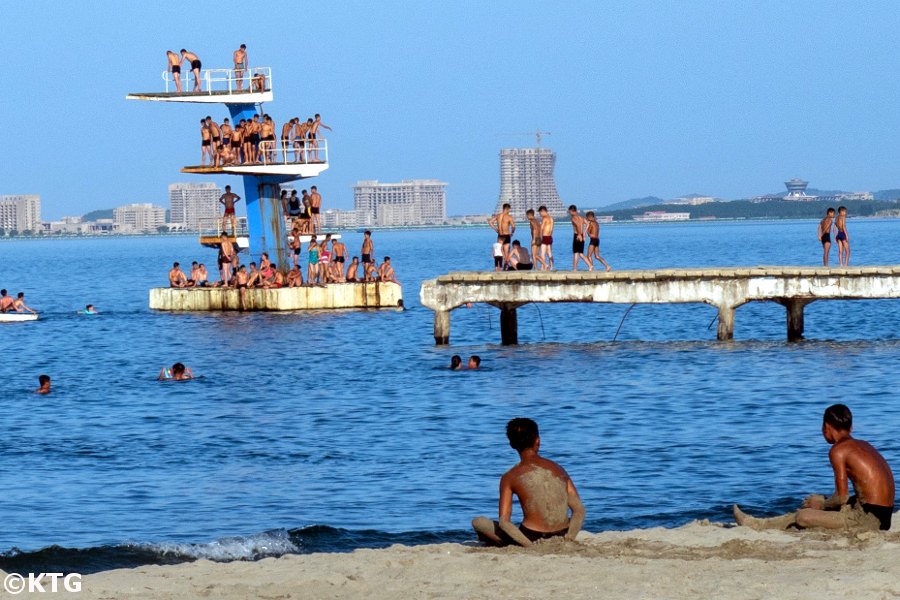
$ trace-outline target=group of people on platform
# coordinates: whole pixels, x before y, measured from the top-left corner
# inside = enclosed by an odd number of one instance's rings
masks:
[[[823,265],[828,267],[829,263],[830,251],[832,244],[832,233],[836,231],[835,240],[838,244],[839,258],[839,262],[840,266],[849,266],[850,254],[850,241],[846,223],[847,213],[847,208],[843,206],[839,206],[836,217],[834,208],[827,208],[826,215],[821,221],[817,230],[817,236],[823,247]]]
[[[245,74],[250,73],[250,81],[246,92],[266,92],[266,76],[262,71],[252,72],[248,66],[247,48],[245,44],[241,44],[239,48],[233,52],[233,79],[237,90],[231,90],[239,93],[244,91]],[[194,77],[193,92],[203,92],[200,75],[202,68],[202,62],[197,54],[182,48],[180,54],[169,50],[167,52],[168,70],[171,74],[175,84],[177,93],[182,93],[181,66],[187,60]]]
[[[280,201],[284,216],[290,223],[292,231],[297,230],[301,235],[316,234],[322,229],[320,219],[322,203],[322,197],[318,190],[317,186],[313,185],[309,191],[303,189],[299,197],[296,190],[291,190],[288,197],[288,190],[281,190]]]
[[[15,298],[9,296],[6,289],[2,289],[0,292],[0,313],[9,313],[13,312],[20,313],[26,313],[37,314],[35,310],[32,309],[25,304],[25,296],[24,292],[19,292]]]
[[[233,126],[228,117],[218,124],[210,115],[200,119],[201,149],[201,166],[217,167],[256,164],[291,163],[321,163],[319,151],[319,128],[331,131],[331,127],[321,122],[321,115],[317,113],[304,121],[297,117],[288,120],[281,128],[280,145],[276,138],[276,123],[269,114],[255,114],[249,119],[242,119]]]
[[[501,212],[491,217],[488,222],[497,234],[497,241],[493,244],[492,253],[495,270],[534,270],[534,260],[539,264],[541,270],[554,270],[553,243],[553,236],[555,221],[544,205],[539,208],[540,221],[536,218],[534,209],[527,209],[526,214],[530,229],[530,244],[531,252],[517,240],[512,239],[516,229],[515,217],[510,213],[511,205],[507,203],[502,205]],[[594,260],[598,261],[609,272],[612,268],[599,253],[599,223],[591,210],[582,216],[575,205],[569,205],[568,212],[573,229],[573,258],[572,271],[578,270],[579,262],[585,262],[589,271],[594,270]],[[585,255],[585,240],[589,240],[588,250]]]

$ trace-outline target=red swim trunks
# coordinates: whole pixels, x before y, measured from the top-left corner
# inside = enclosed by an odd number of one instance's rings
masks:
[[[552,236],[543,236],[542,239],[542,245],[551,245],[553,244],[553,240]]]
[[[235,215],[235,209],[233,208],[226,208],[224,212],[225,215]]]

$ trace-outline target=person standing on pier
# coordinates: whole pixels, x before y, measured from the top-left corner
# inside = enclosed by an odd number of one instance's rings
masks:
[[[821,220],[817,230],[817,236],[823,247],[823,265],[828,267],[831,244],[831,237],[835,212],[835,208],[828,208],[826,212],[826,216]]]
[[[847,208],[841,205],[838,209],[838,214],[834,224],[837,232],[835,238],[838,244],[840,266],[849,266],[850,254],[850,248],[849,237],[846,226]]]
[[[606,271],[611,271],[612,267],[603,259],[599,252],[599,223],[596,219],[595,214],[592,210],[586,213],[587,221],[587,233],[589,240],[588,252],[587,257],[592,271],[593,268],[593,262],[595,258],[605,267]]]
[[[552,249],[553,240],[554,220],[549,214],[546,206],[541,206],[538,211],[541,217],[541,247],[540,247],[542,263],[542,270],[553,270],[554,264]]]
[[[220,272],[220,278],[223,287],[228,287],[231,277],[232,263],[235,257],[234,246],[224,230],[221,234],[218,258],[218,264]]]
[[[238,92],[242,92],[244,77],[248,62],[246,48],[246,44],[241,44],[238,50],[234,51],[233,55],[234,69],[234,75],[236,82],[236,88]]]
[[[587,259],[584,254],[586,223],[586,219],[578,213],[576,205],[570,205],[568,210],[573,228],[573,243],[572,247],[573,255],[573,271],[578,271],[578,261],[582,259],[588,267],[588,271],[593,270],[593,266]]]
[[[374,245],[372,239],[371,240],[372,233],[369,229],[364,232],[364,238],[361,249],[361,261],[364,267],[368,264],[374,262]]]
[[[502,206],[501,213],[493,215],[488,221],[489,224],[498,235],[502,244],[504,268],[508,264],[511,239],[515,231],[515,221],[510,213],[511,205],[505,202]]]
[[[211,144],[211,135],[205,119],[200,119],[201,127],[201,166],[205,166],[207,155],[209,158],[210,167],[214,164],[213,151]]]
[[[539,250],[541,243],[541,230],[540,223],[535,217],[535,211],[529,208],[526,212],[526,217],[528,221],[531,232],[531,255],[541,266],[542,271],[544,267],[544,261],[539,255]]]
[[[301,120],[298,116],[294,120],[293,144],[295,151],[295,161],[306,163],[308,162],[308,157],[306,154],[306,142],[309,126],[307,122]]]
[[[232,235],[236,237],[236,224],[235,203],[241,200],[241,197],[231,191],[231,185],[226,185],[224,194],[220,197],[219,201],[224,207],[224,212],[222,220],[222,235],[224,236],[227,229],[226,224],[230,217]]]
[[[317,233],[321,230],[320,219],[320,214],[322,198],[317,189],[315,185],[311,186],[310,199],[310,206],[312,221],[312,233]]]
[[[202,92],[202,88],[200,82],[200,72],[202,67],[202,63],[197,55],[184,49],[181,49],[182,60],[190,61],[191,69],[194,75],[194,85],[193,92]]]
[[[176,93],[182,93],[181,72],[181,63],[184,61],[182,57],[170,50],[167,50],[167,58],[170,72],[171,72],[176,88]]]

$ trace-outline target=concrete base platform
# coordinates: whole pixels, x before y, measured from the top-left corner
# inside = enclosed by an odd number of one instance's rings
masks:
[[[245,289],[245,308],[250,311],[274,311],[395,308],[402,302],[402,289],[397,283],[340,283],[319,287],[282,288],[278,289]],[[150,290],[150,309],[167,311],[214,311],[241,310],[239,290],[231,288],[198,288],[194,289],[154,288]]]

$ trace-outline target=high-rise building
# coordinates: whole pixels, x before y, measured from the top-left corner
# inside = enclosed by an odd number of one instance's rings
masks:
[[[2,195],[0,199],[0,227],[9,232],[14,230],[18,232],[31,231],[36,233],[42,229],[40,199],[40,195]]]
[[[198,230],[201,220],[208,221],[219,218],[219,199],[223,191],[213,183],[175,183],[169,185],[170,223],[181,225],[185,230],[194,231]]]
[[[147,203],[143,204],[131,204],[118,207],[114,209],[114,220],[119,231],[123,233],[142,232],[157,232],[158,227],[165,225],[165,208]]]
[[[550,215],[559,216],[565,214],[565,209],[559,197],[554,178],[556,154],[548,148],[537,147],[533,148],[516,148],[502,149],[500,153],[500,172],[501,176],[500,193],[495,212],[499,213],[504,203],[511,204],[511,211],[515,218],[522,219],[527,209],[538,210],[540,206],[546,206]]]
[[[354,188],[354,207],[360,221],[370,220],[377,226],[435,225],[443,224],[446,217],[446,183],[433,179],[422,180],[404,180],[399,183],[380,183],[376,180],[359,181]]]

